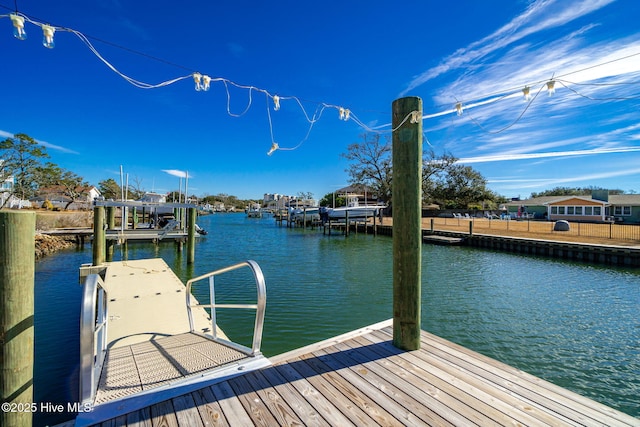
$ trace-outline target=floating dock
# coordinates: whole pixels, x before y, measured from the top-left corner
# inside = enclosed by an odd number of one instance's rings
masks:
[[[82,321],[89,326],[81,329],[81,397],[83,405],[91,405],[91,411],[81,414],[76,420],[76,426],[89,425],[118,413],[133,411],[201,387],[212,379],[217,380],[271,364],[259,351],[252,354],[229,342],[227,338],[212,322],[211,317],[192,295],[187,299],[187,288],[162,259],[152,259],[106,263],[100,266],[89,266],[81,268],[81,278],[100,273],[103,277],[100,288],[104,290],[104,297],[85,298],[91,316],[95,305],[97,315],[94,320]],[[84,332],[96,325],[94,338]],[[97,337],[100,333],[107,337],[104,341]],[[101,311],[102,302],[107,309]],[[192,306],[189,314],[188,305]],[[90,338],[83,341],[83,336]]]
[[[424,234],[423,237],[423,242],[435,244],[440,245],[461,245],[465,242],[465,238],[459,237],[445,236],[433,234]]]

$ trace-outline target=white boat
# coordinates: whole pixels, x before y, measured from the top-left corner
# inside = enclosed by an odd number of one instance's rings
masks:
[[[290,208],[290,216],[292,221],[301,222],[306,220],[307,222],[312,221],[320,221],[320,208],[317,206],[308,206],[310,207],[298,208]]]
[[[347,206],[338,208],[328,209],[327,213],[330,220],[343,220],[348,217],[350,219],[372,217],[379,214],[380,210],[386,206],[380,205],[360,205],[357,198],[349,198]]]
[[[246,209],[247,218],[262,218],[262,214],[263,214],[261,207],[259,204],[253,204]]]

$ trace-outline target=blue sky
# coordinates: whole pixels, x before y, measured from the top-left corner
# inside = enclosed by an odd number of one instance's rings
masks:
[[[244,198],[261,198],[264,193],[294,194],[311,191],[317,198],[348,184],[347,162],[339,155],[371,128],[390,138],[391,103],[402,96],[420,96],[424,105],[424,149],[451,153],[482,173],[491,189],[510,198],[561,186],[594,186],[640,192],[640,8],[635,0],[484,0],[393,2],[388,1],[260,2],[135,1],[113,0],[86,1],[0,0],[0,51],[3,57],[0,84],[0,139],[23,132],[47,146],[53,162],[80,175],[94,185],[106,178],[120,179],[120,168],[146,190],[164,192],[179,188],[175,171],[189,172],[189,192],[198,195],[225,193]],[[27,40],[14,39],[9,15],[16,9],[26,17]],[[43,48],[41,23],[57,27],[54,49]],[[213,78],[209,91],[196,91],[192,75],[195,71]],[[339,107],[351,110],[349,120],[339,120]],[[554,78],[556,92],[549,97],[545,83]],[[522,90],[528,86],[532,100],[525,102]],[[280,96],[280,110],[274,110],[273,95]],[[281,149],[267,156],[274,140]],[[462,115],[456,113],[455,104],[462,105]]]

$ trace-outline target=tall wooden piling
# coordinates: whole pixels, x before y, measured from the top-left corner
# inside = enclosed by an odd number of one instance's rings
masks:
[[[195,250],[196,216],[197,218],[196,208],[188,208],[187,215],[188,226],[187,243],[187,264],[193,264],[195,261]]]
[[[406,97],[394,101],[392,105],[392,126],[393,130],[392,145],[393,183],[392,182],[393,229],[393,343],[396,347],[407,350],[420,349],[421,315],[421,212],[422,152],[422,100],[417,97]]]
[[[93,266],[102,265],[105,261],[106,255],[106,243],[105,220],[105,210],[104,206],[96,206],[94,209],[94,220],[93,227],[94,231],[93,244]]]
[[[3,409],[0,413],[0,426],[32,426],[32,409],[23,410],[18,408],[32,408],[33,401],[34,323],[35,230],[35,213],[27,212],[1,211],[0,216],[0,342],[2,347],[0,354],[0,387]],[[5,410],[5,403],[16,406],[17,410]]]

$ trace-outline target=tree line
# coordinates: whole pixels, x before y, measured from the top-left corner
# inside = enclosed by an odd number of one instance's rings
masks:
[[[29,200],[39,195],[43,190],[55,187],[61,195],[65,196],[67,200],[65,208],[83,197],[83,192],[90,185],[84,178],[69,170],[65,169],[50,161],[46,160],[50,158],[45,147],[26,134],[19,133],[0,142],[0,185],[13,176],[13,187],[4,190],[10,194],[0,203],[0,208],[4,207],[13,196],[22,200]],[[143,187],[141,179],[134,177],[124,188],[111,178],[100,181],[96,187],[105,199],[121,200],[124,193],[124,199],[138,200],[147,192]],[[241,200],[234,196],[222,193],[215,195],[206,195],[200,199],[193,195],[189,196],[188,200],[214,204],[218,202],[223,203],[228,207],[232,206],[236,208],[242,209],[255,200]],[[167,196],[167,201],[185,200],[185,195],[173,190]]]
[[[436,205],[445,209],[469,209],[476,208],[495,209],[500,204],[509,200],[488,189],[486,179],[477,171],[471,167],[457,163],[457,158],[448,153],[437,155],[433,150],[429,150],[424,153],[422,164],[422,198],[423,206]],[[373,191],[380,200],[390,203],[392,199],[392,182],[393,176],[391,144],[388,137],[384,140],[381,135],[376,133],[361,134],[361,141],[349,145],[346,152],[341,155],[351,162],[347,170],[351,184],[365,185]],[[322,199],[331,198],[331,192]]]

